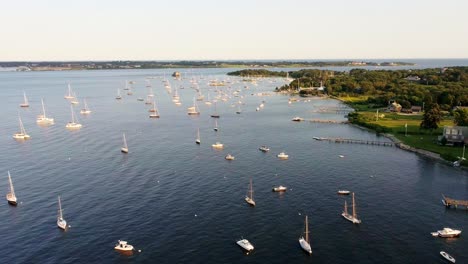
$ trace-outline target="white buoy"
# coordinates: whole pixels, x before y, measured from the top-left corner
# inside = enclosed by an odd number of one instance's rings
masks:
[[[196,217],[197,217],[197,214],[193,215]]]
[[[138,252],[141,252],[141,250],[138,250]]]

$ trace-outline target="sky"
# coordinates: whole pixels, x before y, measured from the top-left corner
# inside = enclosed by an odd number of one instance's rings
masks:
[[[0,61],[121,60],[206,60],[279,59],[344,59],[417,58],[468,58],[468,0],[319,0],[195,0],[35,0],[0,0]]]

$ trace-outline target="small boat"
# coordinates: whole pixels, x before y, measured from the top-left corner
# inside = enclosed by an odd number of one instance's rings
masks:
[[[236,241],[236,244],[243,248],[245,250],[249,252],[253,250],[254,250],[254,246],[246,239],[243,239]]]
[[[42,115],[38,115],[36,122],[40,125],[49,125],[54,124],[54,119],[46,116],[46,114],[43,99],[41,99],[42,107],[42,111],[43,109]]]
[[[218,125],[217,120],[215,120],[215,124],[214,131],[218,131],[219,129],[218,130]]]
[[[284,160],[289,158],[289,156],[284,152],[279,153],[277,156],[279,159],[283,159]]]
[[[60,229],[65,230],[66,230],[67,226],[67,222],[66,221],[63,217],[63,211],[61,205],[61,200],[59,195],[58,197],[59,208],[58,212],[57,221],[57,225]]]
[[[16,139],[22,140],[26,139],[30,139],[30,135],[27,134],[25,130],[24,126],[22,122],[21,117],[19,117],[20,132],[13,134],[13,138]]]
[[[20,107],[29,107],[28,99],[27,98],[25,92],[23,92],[23,95],[24,99],[23,103],[20,104]]]
[[[346,156],[342,155],[337,155],[341,158],[344,158]]]
[[[281,185],[277,187],[273,187],[272,191],[273,190],[275,192],[283,192],[287,191],[287,187]]]
[[[122,97],[120,93],[120,89],[117,89],[117,95],[115,99],[119,100],[123,98]]]
[[[341,195],[349,195],[350,193],[350,191],[346,190],[338,190],[338,192],[337,193]]]
[[[258,149],[263,152],[268,152],[270,149],[266,146],[262,146]]]
[[[117,241],[119,242],[115,245],[114,249],[120,252],[121,253],[128,254],[132,254],[134,249],[135,248],[126,241],[120,240]]]
[[[128,145],[127,145],[125,133],[123,133],[123,147],[121,148],[121,152],[124,153],[128,153]]]
[[[241,114],[241,110],[240,105],[239,103],[238,108],[236,112],[236,114]]]
[[[451,238],[460,236],[460,235],[462,231],[460,230],[453,229],[449,228],[443,228],[442,230],[438,230],[437,232],[439,237],[447,238]]]
[[[253,199],[253,188],[252,179],[250,179],[249,189],[248,193],[245,198],[245,201],[249,204],[253,206],[257,205],[256,204],[254,200]]]
[[[69,106],[71,107],[71,113],[72,121],[67,123],[66,126],[67,129],[79,129],[83,126],[80,124],[75,122],[74,112],[73,110],[73,106]]]
[[[9,184],[10,191],[11,192],[7,193],[6,198],[8,203],[15,206],[17,205],[17,197],[16,197],[13,185],[10,174],[10,173],[8,170],[8,174]]]
[[[438,232],[431,232],[431,235],[434,237],[438,237],[439,233],[438,235]]]
[[[305,120],[303,118],[299,117],[295,117],[291,120],[294,121],[299,122]]]
[[[138,100],[136,101],[144,101],[144,99],[140,97],[136,99]]]
[[[222,149],[224,147],[222,143],[218,142],[214,143],[216,144],[212,144],[212,147],[218,149]]]
[[[256,111],[259,111],[261,109],[258,107],[257,106]]]
[[[66,99],[74,99],[74,98],[71,87],[70,83],[68,83],[68,94],[63,97]]]
[[[233,155],[229,154],[228,153],[225,157],[226,160],[234,160],[235,158]]]
[[[215,106],[214,110],[215,108],[214,112],[210,115],[212,118],[220,118],[220,116],[218,112],[217,111],[217,104],[215,101]]]
[[[310,244],[309,238],[308,221],[308,217],[306,214],[305,219],[305,223],[304,236],[300,237],[299,240],[299,241],[301,248],[309,254],[312,254],[312,250]]]
[[[79,103],[78,99],[75,92],[73,92],[73,97],[70,101],[70,103],[74,105],[78,105]]]
[[[87,102],[85,98],[84,100],[84,107],[85,108],[81,109],[80,114],[87,115],[91,113],[92,112],[89,108],[87,104]]]
[[[454,258],[450,255],[444,251],[440,251],[440,255],[449,261],[453,263],[457,262],[456,261],[455,258]]]
[[[153,100],[153,108],[152,108],[148,111],[151,112],[149,116],[151,118],[160,118],[159,113],[156,107],[156,105],[154,99]]]
[[[196,144],[201,144],[200,133],[200,131],[198,127],[197,133]]]
[[[361,222],[361,220],[357,218],[355,203],[354,193],[352,193],[352,215],[349,214],[347,208],[347,204],[345,200],[344,210],[342,214],[343,217],[349,221],[350,221],[355,224],[360,224]]]
[[[198,107],[198,105],[196,103],[195,97],[193,101],[194,103],[195,104],[191,107],[187,108],[187,114],[190,115],[199,115],[200,113]]]

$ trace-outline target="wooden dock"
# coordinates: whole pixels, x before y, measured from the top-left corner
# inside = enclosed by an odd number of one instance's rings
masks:
[[[317,140],[320,140],[337,143],[341,143],[358,144],[374,145],[383,146],[388,146],[392,147],[396,145],[392,142],[386,141],[379,141],[365,140],[357,139],[337,138],[320,138]]]
[[[447,208],[451,208],[449,207],[453,206],[456,208],[458,208],[458,206],[463,207],[468,210],[468,200],[457,200],[447,197],[443,195],[442,194],[443,200],[442,198],[442,202]]]
[[[321,123],[338,124],[347,124],[350,122],[346,120],[341,121],[337,120],[332,120],[316,119],[312,119],[307,121],[310,121],[308,122],[317,123]]]

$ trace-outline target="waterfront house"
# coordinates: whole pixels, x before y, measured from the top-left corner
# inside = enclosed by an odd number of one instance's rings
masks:
[[[390,112],[400,112],[402,108],[402,106],[395,101],[394,101],[392,102],[388,105],[387,111],[388,110]]]
[[[422,107],[420,106],[413,106],[412,105],[411,110],[413,113],[418,113],[422,111]]]

